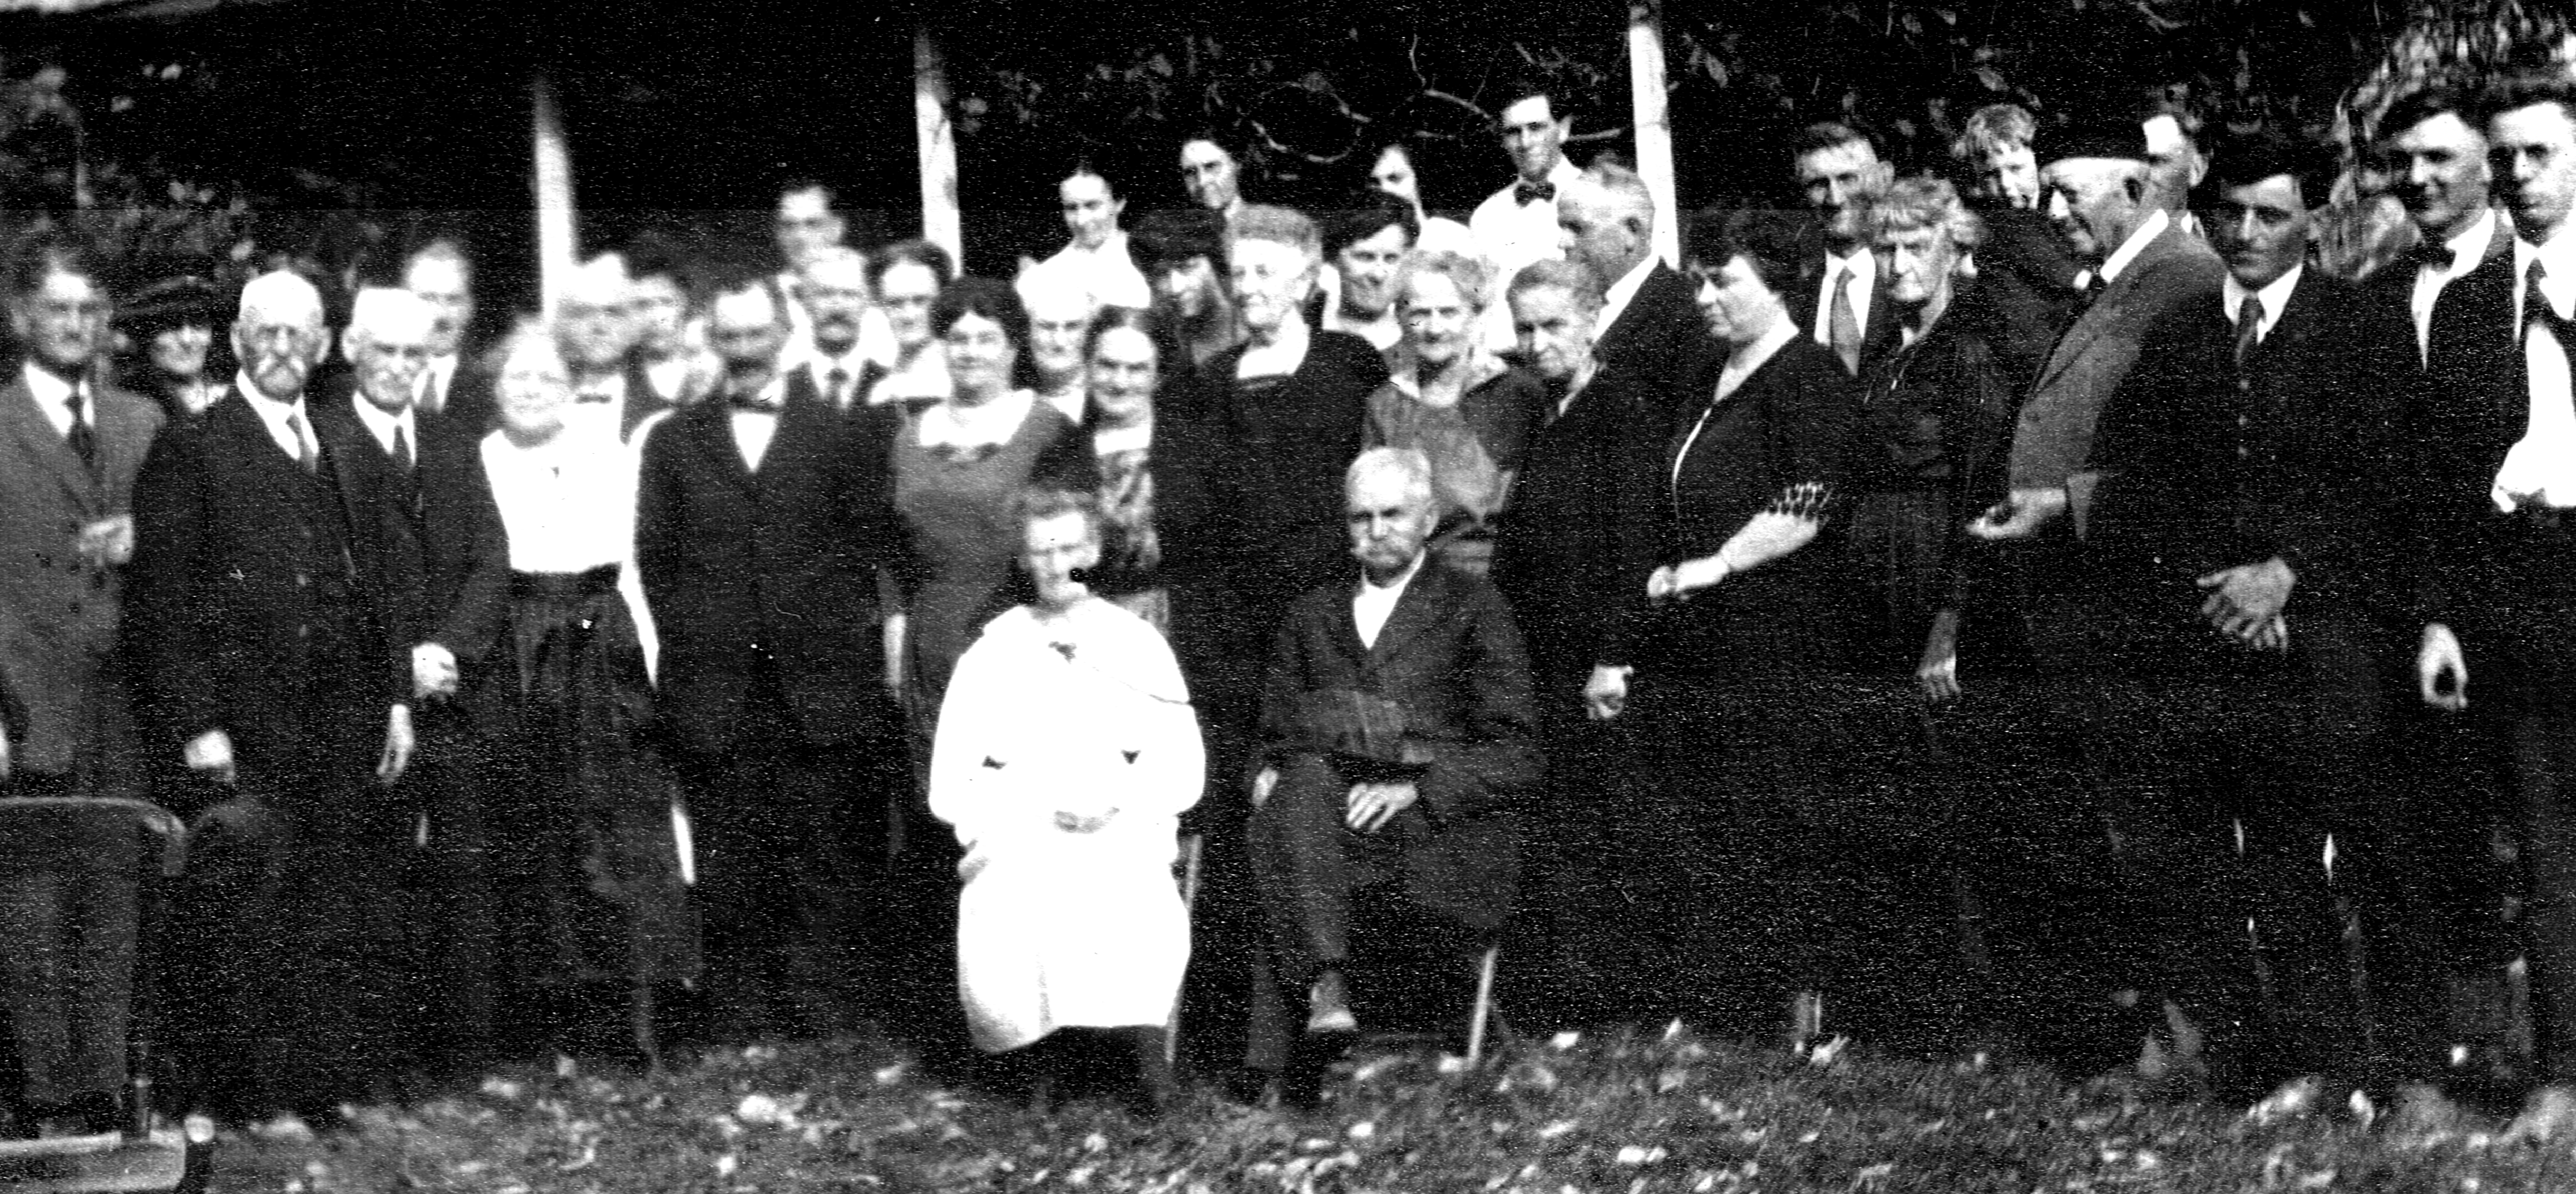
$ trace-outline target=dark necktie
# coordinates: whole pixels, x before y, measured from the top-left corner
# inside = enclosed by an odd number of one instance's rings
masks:
[[[406,474],[412,473],[416,463],[415,456],[406,428],[398,423],[394,430],[392,454],[397,467]]]
[[[1526,206],[1534,202],[1554,200],[1556,187],[1549,181],[1532,182],[1522,181],[1516,183],[1513,188],[1513,196],[1517,206]]]
[[[2260,323],[2263,313],[2260,295],[2248,294],[2241,305],[2235,329],[2234,360],[2241,370],[2260,340]]]
[[[835,366],[829,372],[826,379],[827,397],[836,409],[847,407],[849,399],[847,391],[850,375],[845,368]]]
[[[2408,255],[2420,266],[2446,272],[2456,264],[2457,254],[2446,243],[2438,242],[2419,243]]]
[[[1858,374],[1862,335],[1850,290],[1857,277],[1855,272],[1847,262],[1836,276],[1829,314],[1829,343],[1849,374]]]
[[[2542,285],[2546,272],[2541,262],[2536,257],[2527,268],[2524,277],[2523,317],[2518,340],[2526,340],[2533,323],[2538,322],[2560,337],[2563,346],[2567,340],[2563,325],[2544,295]]]
[[[80,389],[75,385],[71,390],[66,403],[70,416],[67,434],[67,442],[86,468],[96,469],[96,442],[94,432],[84,414],[84,406]]]

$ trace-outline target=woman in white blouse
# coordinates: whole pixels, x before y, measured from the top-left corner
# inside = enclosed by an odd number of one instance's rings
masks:
[[[635,999],[637,1046],[649,1052],[653,987],[694,977],[698,962],[696,929],[681,876],[672,815],[674,785],[641,736],[651,712],[650,636],[631,564],[638,450],[653,422],[638,427],[633,446],[619,441],[614,424],[565,418],[572,396],[569,372],[547,330],[529,323],[500,345],[494,370],[501,426],[480,444],[481,457],[509,542],[511,613],[495,657],[484,662],[472,700],[486,746],[478,779],[491,948],[489,978],[497,1007],[519,1010],[521,1045],[583,1033],[581,1010],[616,1004],[600,997],[624,987]]]

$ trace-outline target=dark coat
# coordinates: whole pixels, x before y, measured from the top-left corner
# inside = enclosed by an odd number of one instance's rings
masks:
[[[2025,391],[2044,364],[2060,331],[2084,305],[2072,284],[2078,268],[2060,236],[2036,210],[1992,209],[1981,212],[1987,234],[1973,255],[1978,269],[1977,289],[1982,292],[1995,324],[1992,338],[2016,395]]]
[[[1651,397],[1657,437],[1691,407],[1685,389],[1702,361],[1713,352],[1705,322],[1698,312],[1692,283],[1660,260],[1654,264],[1618,318],[1595,340],[1594,357],[1615,390]]]
[[[845,418],[828,409],[799,374],[790,376],[785,407],[757,474],[745,468],[733,437],[730,406],[713,400],[684,408],[651,433],[643,450],[637,524],[637,564],[661,642],[658,713],[667,732],[688,750],[711,753],[770,739],[791,727],[750,724],[740,716],[764,667],[771,669],[806,741],[818,746],[848,746],[873,732],[882,701],[877,619],[877,570],[901,560],[901,524],[892,511],[888,459],[893,417]]]
[[[126,639],[153,724],[172,750],[214,728],[228,731],[247,782],[264,767],[282,762],[309,777],[313,767],[357,776],[373,769],[389,704],[409,699],[408,653],[394,651],[374,596],[386,591],[384,542],[355,488],[342,482],[336,453],[325,439],[316,473],[307,475],[278,445],[237,389],[190,423],[170,428],[154,443],[136,483],[137,552],[128,572]]]
[[[445,400],[436,413],[423,409],[421,418],[448,423],[475,438],[497,426],[499,417],[495,380],[481,365],[482,348],[469,346],[461,353],[458,366],[451,378]]]
[[[315,427],[341,466],[342,481],[360,508],[372,512],[385,546],[385,568],[379,596],[392,645],[400,650],[431,641],[447,647],[465,670],[482,658],[496,640],[507,615],[509,575],[507,538],[480,459],[480,437],[451,421],[416,418],[415,468],[406,476],[373,436],[349,403],[364,400],[353,394],[314,408]]]
[[[2101,617],[2131,627],[2130,640],[2176,639],[2187,649],[2215,641],[2198,612],[2206,595],[2194,578],[2221,569],[2281,557],[2299,577],[2288,611],[2296,644],[2301,624],[2331,609],[2339,613],[2370,596],[2378,566],[2377,496],[2393,469],[2388,434],[2402,390],[2385,379],[2403,372],[2404,360],[2359,338],[2364,316],[2356,288],[2311,266],[2304,271],[2273,328],[2239,368],[2234,359],[2235,331],[2216,297],[2175,312],[2152,334],[2122,389],[2104,411],[2089,468],[2099,474],[2086,555],[2104,587]]]
[[[1669,390],[1636,373],[1604,368],[1557,414],[1551,406],[1527,449],[1511,502],[1500,515],[1491,578],[1511,602],[1549,704],[1572,698],[1596,661],[1605,627],[1642,587],[1656,564],[1656,522],[1665,439],[1658,405]]]
[[[1431,835],[1406,847],[1406,890],[1420,904],[1470,926],[1498,926],[1509,907],[1516,871],[1515,806],[1536,790],[1542,778],[1525,645],[1502,596],[1490,583],[1425,560],[1369,649],[1360,644],[1352,611],[1353,582],[1317,587],[1297,597],[1277,630],[1263,699],[1260,765],[1279,765],[1300,754],[1331,755],[1341,735],[1315,715],[1317,694],[1354,691],[1402,708],[1405,755],[1425,760],[1415,781]]]
[[[43,774],[72,775],[83,760],[94,766],[130,749],[125,686],[115,665],[123,587],[121,570],[88,566],[76,549],[82,526],[130,512],[135,478],[164,419],[152,401],[122,390],[94,386],[90,417],[97,465],[88,468],[38,407],[22,377],[0,387],[0,697],[6,697],[8,742],[15,765]]]

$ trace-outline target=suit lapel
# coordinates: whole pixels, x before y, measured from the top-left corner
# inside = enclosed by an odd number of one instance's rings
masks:
[[[1437,562],[1426,555],[1412,579],[1402,592],[1366,655],[1367,664],[1372,669],[1383,667],[1405,652],[1410,644],[1420,637],[1440,604],[1438,598],[1444,579]]]
[[[21,458],[56,479],[67,498],[87,513],[97,511],[101,489],[96,477],[39,408],[23,376],[0,388],[0,424]],[[104,426],[92,412],[93,438],[105,452]]]
[[[2092,304],[2073,320],[2053,350],[2036,384],[2043,387],[2055,380],[2113,322],[2118,319],[2128,298],[2159,265],[2169,250],[2169,241],[2180,233],[2169,225],[2142,248],[2117,277],[2108,282]]]
[[[739,489],[749,492],[756,489],[756,477],[745,464],[732,434],[729,408],[719,399],[712,399],[691,414],[696,418],[694,439],[702,459],[700,465],[715,475],[727,479]]]

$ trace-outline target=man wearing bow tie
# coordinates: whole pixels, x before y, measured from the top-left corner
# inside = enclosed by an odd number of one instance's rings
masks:
[[[2576,781],[2576,605],[2576,408],[2571,405],[2569,357],[2576,344],[2576,239],[2569,227],[2576,204],[2576,88],[2558,78],[2531,78],[2500,85],[2481,105],[2495,189],[2513,220],[2512,287],[2507,303],[2482,303],[2485,318],[2510,322],[2518,341],[2494,376],[2447,401],[2428,387],[2414,404],[2403,434],[2422,451],[2397,475],[2420,530],[2415,551],[2426,575],[2417,681],[2427,704],[2473,714],[2506,778],[2505,806],[2519,837],[2525,955],[2529,963],[2536,1088],[2518,1131],[2542,1134],[2576,1129],[2576,845],[2576,811],[2567,787]]]
[[[129,574],[128,652],[139,663],[147,722],[158,743],[204,782],[239,787],[223,823],[232,831],[215,837],[229,853],[193,852],[191,874],[204,896],[211,994],[196,1003],[212,1027],[205,1092],[235,1114],[324,1116],[392,1064],[401,1037],[385,1027],[403,1022],[386,939],[398,921],[396,881],[414,822],[392,787],[413,753],[409,644],[394,644],[378,596],[386,591],[386,542],[350,478],[356,465],[319,435],[305,385],[331,346],[319,293],[302,277],[281,270],[246,284],[231,339],[241,368],[231,391],[192,423],[165,432],[148,455],[135,489],[136,550]]]
[[[1516,169],[1516,181],[1484,200],[1470,216],[1469,229],[1485,257],[1495,265],[1497,277],[1509,277],[1530,262],[1561,256],[1558,240],[1558,190],[1573,181],[1579,173],[1562,152],[1573,121],[1563,110],[1561,99],[1547,83],[1534,77],[1515,81],[1497,93],[1506,100],[1497,128],[1502,147]]]
[[[46,796],[140,796],[125,670],[116,649],[122,577],[133,548],[131,487],[163,416],[149,399],[97,384],[90,371],[109,324],[109,302],[85,253],[49,245],[30,253],[11,279],[11,319],[27,360],[0,393],[0,792]],[[75,1132],[108,1130],[125,1083],[124,1020],[128,992],[123,977],[71,964],[86,953],[118,957],[131,949],[136,911],[129,884],[64,884],[58,870],[11,866],[9,845],[0,842],[0,1018],[12,1021],[21,1082],[0,1088],[0,1108],[25,1126]],[[132,862],[117,850],[94,847],[104,868]]]
[[[1787,297],[1797,326],[1840,358],[1847,372],[1859,377],[1898,346],[1901,337],[1883,299],[1878,261],[1866,238],[1865,215],[1869,201],[1892,180],[1892,169],[1882,158],[1874,132],[1854,123],[1828,122],[1808,126],[1798,134],[1793,162],[1797,186],[1815,216],[1814,245],[1801,264],[1800,281]]]
[[[808,372],[781,368],[788,304],[772,277],[745,274],[713,288],[709,342],[726,367],[719,397],[683,408],[647,435],[642,456],[636,531],[638,569],[661,644],[657,716],[685,777],[707,941],[710,990],[723,1031],[825,1033],[840,1024],[842,993],[869,965],[848,937],[853,869],[851,821],[884,808],[873,755],[891,730],[876,625],[877,569],[894,564],[898,534],[888,491],[892,412],[885,407],[837,417],[813,389]]]
[[[649,415],[668,406],[649,382],[642,359],[634,350],[633,290],[622,255],[610,253],[595,256],[575,271],[559,298],[555,324],[559,348],[572,374],[575,402],[566,416],[568,422],[591,421],[615,425],[618,439],[630,438]]]

